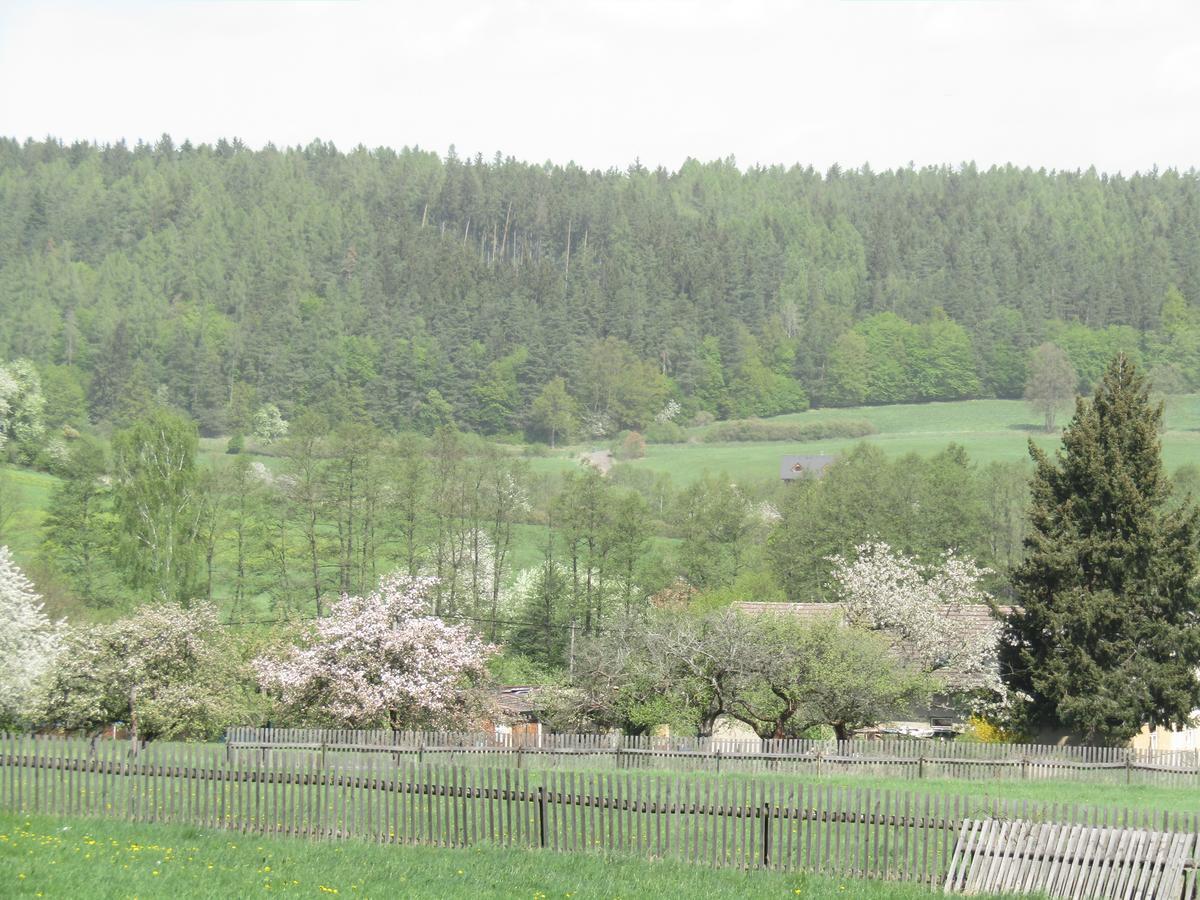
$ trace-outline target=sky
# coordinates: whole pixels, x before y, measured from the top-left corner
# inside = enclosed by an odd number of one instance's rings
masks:
[[[1200,166],[1200,3],[1025,0],[714,2],[674,0],[456,0],[452,2],[95,2],[0,0],[0,135],[75,141],[155,140],[164,133],[196,143],[237,136],[251,146],[305,144],[318,137],[346,150],[360,144],[502,155],[603,169],[640,163],[676,169],[685,159],[736,158],[739,165],[894,166],[972,162],[1111,172]]]

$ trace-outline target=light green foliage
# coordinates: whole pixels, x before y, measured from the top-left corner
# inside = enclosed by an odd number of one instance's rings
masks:
[[[1119,353],[1123,353],[1136,363],[1142,363],[1140,333],[1129,326],[1111,325],[1103,329],[1093,329],[1080,324],[1070,324],[1054,329],[1053,341],[1065,351],[1078,375],[1081,389],[1086,392],[1092,390],[1099,382],[1109,362]]]
[[[760,546],[770,524],[772,511],[752,501],[739,487],[724,476],[709,476],[691,484],[681,492],[677,500],[673,519],[682,541],[679,553],[679,566],[682,575],[695,586],[705,589],[723,588],[739,577],[758,557],[755,551]]]
[[[969,460],[962,448],[954,444],[928,459],[912,455],[890,460],[876,446],[861,444],[827,469],[821,479],[804,479],[789,486],[780,509],[782,520],[771,531],[767,552],[776,577],[790,599],[804,601],[819,599],[825,592],[830,557],[847,554],[856,544],[869,540],[884,540],[903,553],[933,557],[947,549],[958,548],[973,552],[984,542],[985,509]]]
[[[118,591],[112,557],[117,541],[117,520],[112,507],[112,492],[108,477],[108,467],[103,447],[93,439],[83,438],[74,445],[49,502],[44,523],[44,540],[40,553],[47,565],[67,579],[87,604],[106,605],[113,602]]]
[[[84,426],[87,420],[87,405],[86,394],[80,381],[80,369],[71,366],[47,365],[40,368],[42,393],[45,399],[44,416],[45,425],[48,432],[60,431],[65,427],[78,429]]]
[[[848,739],[854,730],[901,718],[927,703],[938,681],[895,655],[891,641],[881,634],[844,626],[837,618],[799,622],[785,615],[764,615],[752,625],[762,658],[756,670],[731,700],[731,713],[747,721],[764,737],[800,736],[817,726],[830,725],[838,739]]]
[[[976,371],[970,338],[964,329],[949,319],[939,310],[931,322],[914,326],[893,313],[881,313],[862,321],[855,330],[862,340],[839,341],[834,348],[831,372],[834,379],[832,394],[843,402],[861,402],[868,397],[876,402],[899,403],[921,400],[949,400],[980,395],[981,387]]]
[[[149,598],[182,601],[190,600],[195,592],[199,546],[198,535],[204,503],[196,465],[197,445],[196,427],[188,420],[166,409],[158,409],[113,437],[113,506],[119,523],[119,566],[132,587],[143,590]]]
[[[24,358],[0,366],[0,447],[7,448],[10,458],[26,461],[31,460],[45,431],[43,418],[45,402],[38,373],[32,362]]]
[[[547,438],[552,450],[560,439],[568,439],[577,426],[578,407],[575,401],[567,392],[564,380],[560,377],[556,377],[546,384],[532,406],[530,414],[530,424],[532,432],[537,436]]]
[[[785,614],[750,617],[728,609],[708,611],[672,607],[649,610],[645,615],[618,619],[607,632],[582,641],[569,689],[559,692],[555,710],[561,722],[577,728],[618,727],[637,733],[663,723],[709,735],[718,716],[729,715],[746,722],[764,737],[800,736],[817,726],[830,725],[840,739],[848,737],[851,730],[893,718],[926,701],[938,682],[896,657],[888,640],[880,635],[843,626],[839,621],[798,622]]]
[[[589,436],[606,435],[620,430],[644,428],[662,407],[669,393],[668,381],[653,365],[640,359],[628,344],[616,338],[609,337],[592,344],[583,355],[577,384],[573,392],[580,400],[584,410],[584,431]]]

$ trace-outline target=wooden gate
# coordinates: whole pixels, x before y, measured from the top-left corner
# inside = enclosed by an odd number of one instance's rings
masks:
[[[1195,833],[1171,833],[1123,828],[1108,828],[1059,823],[1039,823],[1021,820],[965,819],[962,825],[945,880],[945,891],[969,894],[992,892],[1020,894],[1041,893],[1051,897],[1090,898],[1137,898],[1171,900],[1195,896]]]

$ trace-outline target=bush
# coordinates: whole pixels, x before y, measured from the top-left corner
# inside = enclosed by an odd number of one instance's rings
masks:
[[[243,435],[239,434],[235,434],[229,438],[225,453],[235,455],[242,453],[244,450],[245,441]]]
[[[679,425],[672,421],[651,423],[647,428],[645,435],[647,442],[655,444],[670,444],[685,443],[688,438],[686,431]]]
[[[706,442],[792,441],[798,442],[840,438],[857,438],[877,433],[876,427],[867,420],[859,419],[833,420],[806,422],[774,422],[758,419],[743,419],[718,423],[706,431],[702,439]]]
[[[697,427],[703,427],[712,424],[716,419],[715,415],[711,412],[707,410],[700,410],[692,417],[691,424]]]
[[[646,440],[638,431],[628,431],[621,434],[613,448],[613,454],[616,459],[621,460],[639,459],[645,457]]]
[[[527,457],[545,457],[550,455],[550,449],[547,444],[540,442],[533,442],[525,445],[523,449],[523,455]]]

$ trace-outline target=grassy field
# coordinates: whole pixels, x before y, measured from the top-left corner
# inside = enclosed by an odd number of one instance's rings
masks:
[[[1113,773],[1110,781],[1026,780],[1013,777],[991,778],[902,778],[867,773],[816,775],[810,771],[731,771],[728,760],[720,773],[704,769],[685,771],[651,767],[615,770],[608,761],[589,764],[587,757],[542,757],[529,755],[524,759],[523,772],[532,787],[549,784],[550,778],[591,775],[669,780],[678,778],[711,785],[763,782],[784,786],[813,785],[848,792],[856,790],[969,797],[984,800],[1021,801],[1143,811],[1193,813],[1200,809],[1200,785],[1182,786],[1150,782],[1126,784],[1124,770]],[[426,752],[421,759],[429,766],[500,770],[514,766],[512,755],[472,755]],[[155,760],[198,758],[225,759],[225,744],[157,741],[147,745]],[[388,755],[340,753],[330,749],[324,757],[330,765],[379,765],[384,772],[390,771]],[[303,768],[310,754],[275,753],[273,765],[289,770],[293,763]],[[239,757],[253,763],[260,753],[247,749]],[[100,747],[108,752],[119,752],[122,748],[104,741]],[[404,768],[415,762],[415,755],[399,757]],[[77,754],[86,742],[70,741]]]
[[[592,766],[570,759],[540,768],[536,757],[525,761],[531,785],[547,784],[552,772],[561,775],[607,774],[622,778],[627,771],[637,776],[666,781],[681,778],[712,784],[766,782],[786,786],[799,784],[816,785],[846,792],[863,791],[943,795],[1018,802],[1071,804],[1088,807],[1190,813],[1200,809],[1200,786],[1183,787],[1149,783],[1124,784],[1124,771],[1113,774],[1111,781],[1080,782],[1063,780],[1022,780],[1018,778],[930,778],[916,779],[865,774],[815,775],[810,772],[728,771],[728,763],[721,773],[703,770],[684,772],[676,770],[649,768],[616,771],[612,767]],[[462,766],[464,757],[447,754],[426,753],[424,759],[431,764]],[[486,757],[479,757],[482,768],[512,764],[498,759],[489,763]],[[344,760],[349,756],[330,752],[327,758]]]
[[[587,855],[482,847],[463,849],[374,845],[363,842],[319,843],[165,825],[134,825],[105,821],[0,813],[0,895],[7,897],[69,897],[84,900],[137,897],[220,898],[278,894],[294,896],[485,898],[629,898],[699,897],[904,898],[928,897],[928,891],[916,886],[761,871],[714,870],[670,861],[651,862],[619,856]]]
[[[707,472],[724,472],[740,480],[777,478],[781,456],[788,454],[839,454],[862,440],[877,445],[891,457],[911,453],[930,456],[953,442],[963,446],[974,463],[1028,459],[1027,442],[1031,437],[1039,446],[1051,451],[1059,445],[1059,434],[1045,434],[1034,421],[1027,403],[1014,400],[978,400],[954,402],[816,410],[769,420],[791,422],[867,419],[879,430],[877,434],[861,439],[834,439],[802,443],[770,442],[692,443],[648,446],[645,458],[629,464],[667,473],[679,484],[689,483]],[[1167,405],[1167,430],[1163,437],[1163,458],[1169,472],[1186,463],[1200,462],[1200,395],[1173,397]]]

